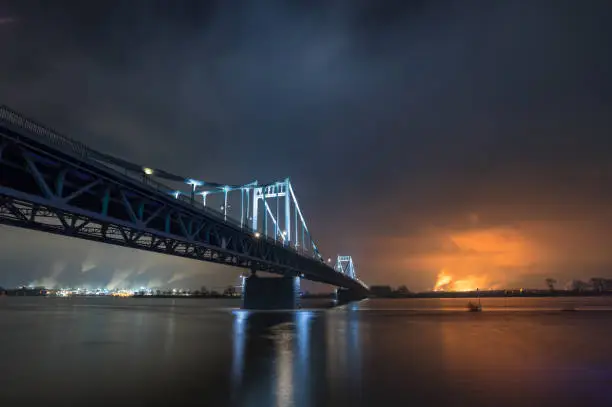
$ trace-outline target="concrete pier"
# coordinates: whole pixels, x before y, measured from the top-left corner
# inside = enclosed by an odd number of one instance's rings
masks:
[[[296,309],[299,305],[300,278],[296,277],[263,277],[253,274],[244,280],[243,296],[243,308],[253,310]]]
[[[367,297],[363,292],[358,292],[351,290],[343,288],[337,288],[336,293],[336,299],[338,303],[342,304],[354,301],[359,301]]]

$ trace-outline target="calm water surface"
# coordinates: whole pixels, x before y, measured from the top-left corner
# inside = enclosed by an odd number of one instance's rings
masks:
[[[564,299],[483,299],[483,313],[464,312],[466,299],[372,300],[333,309],[313,308],[290,312],[250,312],[237,310],[238,302],[224,300],[79,298],[4,298],[0,298],[0,405],[174,405],[237,406],[384,406],[389,405],[482,406],[612,406],[612,300],[604,298]],[[311,307],[327,305],[323,303],[309,303]],[[577,312],[560,311],[572,308]]]

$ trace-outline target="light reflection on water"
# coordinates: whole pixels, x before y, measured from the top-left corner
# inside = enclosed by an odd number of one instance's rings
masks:
[[[239,392],[242,381],[242,375],[244,368],[243,361],[244,363],[244,352],[246,337],[245,327],[248,316],[248,311],[242,310],[236,310],[232,312],[234,316],[233,327],[233,342],[232,365],[232,371],[231,375],[232,379],[232,400],[235,401],[235,397]]]
[[[309,399],[310,389],[310,326],[316,315],[317,311],[307,310],[280,312],[263,312],[240,310],[233,310],[234,320],[232,382],[232,400],[236,403],[242,398],[243,402],[253,397],[263,397],[269,405],[281,407],[299,405],[310,405]],[[248,385],[244,386],[244,372],[251,370],[244,364],[251,359],[245,355],[245,344],[249,339],[249,335],[257,337],[256,341],[263,339],[271,342],[272,346],[271,356],[272,374],[265,378],[259,378],[259,389],[255,390],[255,395],[251,394]],[[270,399],[259,391],[263,387],[270,387]],[[241,394],[246,397],[237,397]]]
[[[275,367],[274,382],[274,392],[276,396],[276,407],[286,407],[294,404],[293,361],[294,356],[293,349],[293,341],[295,337],[293,328],[288,322],[285,326],[281,325],[275,327],[273,332],[275,348],[274,363]]]
[[[604,405],[611,402],[612,360],[608,339],[612,336],[612,312],[560,312],[568,300],[558,299],[512,303],[512,307],[527,311],[517,312],[505,304],[483,299],[483,313],[455,312],[465,300],[449,301],[371,300],[337,308],[271,312],[254,312],[215,306],[213,301],[140,302],[127,299],[116,301],[1,299],[0,316],[3,330],[0,336],[0,358],[11,374],[0,376],[0,391],[4,406],[20,405],[25,393],[31,402],[62,405],[88,400],[88,405],[111,405],[118,395],[131,405],[169,405],[185,401],[200,405],[229,406],[274,406],[469,405]],[[590,300],[569,304],[578,309],[610,306],[610,300]],[[506,312],[486,312],[491,308],[506,306]]]

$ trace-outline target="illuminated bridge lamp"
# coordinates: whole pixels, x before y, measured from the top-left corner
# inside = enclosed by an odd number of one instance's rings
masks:
[[[154,174],[154,170],[153,169],[148,167],[144,167],[143,170],[144,174],[148,175],[152,175]]]
[[[190,178],[185,180],[185,183],[192,186],[191,191],[191,199],[193,205],[193,203],[195,198],[195,194],[197,187],[202,186],[204,183],[201,181],[200,181]]]
[[[205,183],[204,182],[193,179],[186,179],[185,182],[186,184],[191,185],[192,185],[193,188],[196,188],[197,186],[201,186]]]
[[[209,193],[209,191],[202,191],[204,192],[200,192],[200,193],[202,197],[202,202],[204,207],[206,207],[206,198]]]

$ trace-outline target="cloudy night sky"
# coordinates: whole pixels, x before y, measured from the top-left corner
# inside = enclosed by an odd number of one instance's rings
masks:
[[[456,279],[476,282],[479,287],[542,287],[546,277],[555,277],[562,286],[567,280],[612,276],[612,7],[609,1],[541,0],[460,0],[182,1],[0,1],[0,102],[96,148],[138,163],[205,180],[231,184],[291,178],[313,234],[324,256],[353,255],[359,276],[368,284],[404,284],[414,290],[432,289],[441,270]],[[222,286],[235,282],[240,270],[0,226],[0,285],[11,286],[23,283],[107,285],[144,284],[160,287]]]

